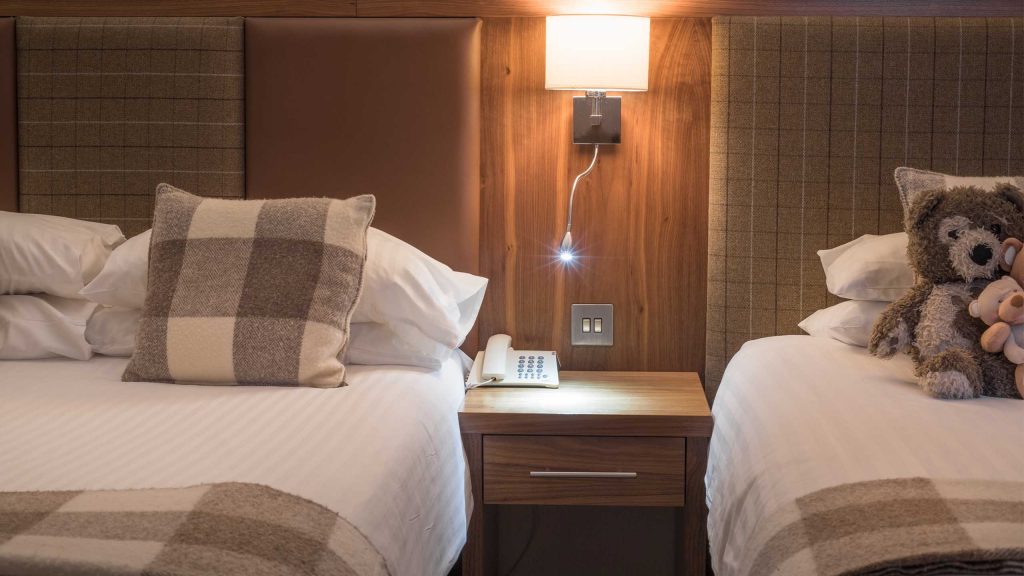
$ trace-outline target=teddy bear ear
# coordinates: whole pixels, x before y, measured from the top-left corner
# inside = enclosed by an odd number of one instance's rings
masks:
[[[999,196],[1008,201],[1015,206],[1018,211],[1024,212],[1024,192],[1019,188],[1009,183],[998,183],[994,189],[994,193]]]
[[[944,189],[937,189],[920,194],[910,207],[909,213],[907,217],[907,229],[910,230],[920,228],[936,210],[942,202],[946,193]]]
[[[976,318],[981,318],[981,306],[980,301],[974,299],[969,305],[969,313],[971,317]]]

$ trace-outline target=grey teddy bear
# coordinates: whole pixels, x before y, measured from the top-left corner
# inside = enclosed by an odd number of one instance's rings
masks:
[[[1003,275],[998,259],[1003,240],[1011,237],[1024,238],[1024,192],[1009,184],[1001,184],[992,192],[970,187],[930,191],[919,196],[910,207],[906,222],[909,239],[908,254],[918,282],[904,297],[890,305],[875,323],[869,346],[870,353],[884,359],[909,350],[913,358],[919,383],[924,390],[937,398],[958,399],[986,396],[1020,398],[1014,379],[1015,366],[1002,356],[985,352],[979,343],[985,325],[970,316],[968,307],[986,285]]]

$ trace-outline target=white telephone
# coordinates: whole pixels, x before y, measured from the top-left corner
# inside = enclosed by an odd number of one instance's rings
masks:
[[[483,386],[505,386],[558,388],[559,383],[556,353],[552,351],[516,351],[512,349],[510,335],[496,334],[489,338],[485,351],[478,352],[467,380],[467,388]]]

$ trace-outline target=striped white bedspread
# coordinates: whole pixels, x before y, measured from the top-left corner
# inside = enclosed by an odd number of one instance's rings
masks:
[[[885,361],[868,356],[866,350],[826,339],[803,336],[780,336],[747,342],[727,368],[713,408],[715,423],[706,478],[712,560],[717,576],[745,575],[752,559],[774,533],[766,521],[799,499],[819,490],[857,482],[914,477],[941,480],[1024,481],[1024,401],[986,398],[966,401],[940,401],[927,396],[914,382],[912,364],[907,356]]]
[[[96,357],[86,362],[67,360],[0,362],[0,491],[166,488],[225,482],[259,483],[311,500],[337,513],[357,527],[384,556],[392,576],[445,574],[454,562],[466,538],[468,485],[456,413],[463,397],[462,359],[455,355],[437,372],[414,368],[350,366],[349,387],[334,389],[255,387],[213,387],[119,382],[127,359]]]

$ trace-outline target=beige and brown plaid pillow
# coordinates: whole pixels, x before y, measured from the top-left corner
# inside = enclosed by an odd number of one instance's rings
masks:
[[[367,195],[346,199],[233,200],[198,197],[163,183],[157,189],[150,253],[148,292],[135,351],[122,379],[128,381],[223,383],[333,387],[344,385],[345,368],[339,359],[348,342],[350,317],[360,294],[366,254],[366,234],[375,210],[375,197]]]

